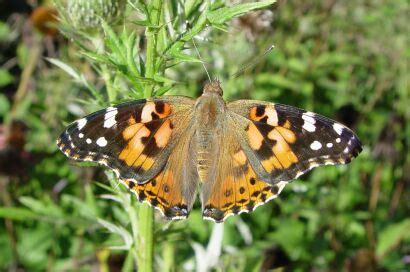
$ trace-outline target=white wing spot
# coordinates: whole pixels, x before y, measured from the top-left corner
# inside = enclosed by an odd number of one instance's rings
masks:
[[[86,125],[87,121],[85,118],[83,118],[79,120],[78,119],[77,124],[78,130],[80,130]]]
[[[101,147],[103,147],[107,145],[107,140],[103,137],[101,137],[97,139],[96,144]]]
[[[307,112],[302,114],[302,118],[304,121],[304,123],[302,127],[309,132],[314,132],[316,129],[315,125],[316,121],[313,117],[314,115],[315,114],[311,112]]]
[[[341,135],[343,131],[344,127],[340,124],[338,123],[334,123],[333,126],[333,128],[338,135]]]
[[[317,150],[321,149],[322,145],[320,142],[316,141],[314,141],[310,146],[311,149],[313,150]]]
[[[349,152],[349,148],[347,146],[343,151],[343,153],[347,154]]]
[[[332,148],[333,147],[333,143],[328,143],[325,145],[329,148]]]
[[[116,124],[116,122],[115,118],[118,112],[117,108],[112,107],[108,107],[106,110],[106,112],[104,118],[105,119],[103,127],[106,128],[110,128]]]
[[[338,137],[336,140],[336,143],[340,143],[341,141],[340,137],[339,139]]]
[[[92,142],[93,141],[89,138],[87,138],[86,141],[87,144],[91,144]]]
[[[79,138],[83,138],[84,136],[84,134],[83,133],[79,133],[78,136]]]

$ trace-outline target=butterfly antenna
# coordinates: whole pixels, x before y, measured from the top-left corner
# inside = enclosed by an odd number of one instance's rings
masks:
[[[206,73],[208,77],[209,82],[212,82],[211,78],[204,62],[196,45],[194,38],[192,38],[192,41],[198,56]]]
[[[230,77],[236,78],[240,76],[244,71],[248,70],[248,69],[253,67],[263,59],[266,55],[272,51],[275,46],[273,45],[271,45],[265,52],[257,57],[252,61],[246,65],[238,71],[231,75]]]

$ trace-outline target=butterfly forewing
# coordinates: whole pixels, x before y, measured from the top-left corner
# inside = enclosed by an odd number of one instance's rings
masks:
[[[137,100],[115,106],[93,113],[71,124],[61,135],[57,142],[60,149],[69,157],[76,160],[96,162],[108,166],[114,170],[121,179],[129,179],[139,183],[145,182],[157,175],[159,171],[163,168],[176,141],[189,123],[180,121],[190,118],[194,100],[183,97],[170,97],[161,99]]]
[[[349,129],[342,124],[320,115],[290,106],[250,100],[240,100],[227,104],[228,109],[234,113],[233,119],[245,130],[244,137],[248,140],[245,149],[252,165],[258,172],[262,179],[272,184],[281,181],[286,181],[294,179],[313,168],[320,165],[333,164],[342,164],[347,163],[361,151],[361,145],[356,135]]]

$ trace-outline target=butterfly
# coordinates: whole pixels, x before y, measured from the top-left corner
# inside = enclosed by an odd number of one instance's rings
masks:
[[[66,128],[57,141],[58,147],[68,157],[75,160],[96,162],[112,169],[124,185],[136,195],[139,201],[148,203],[160,211],[166,219],[181,219],[187,217],[194,204],[198,190],[202,204],[203,218],[222,223],[230,215],[248,212],[278,196],[286,184],[315,167],[322,165],[347,164],[362,151],[360,140],[350,129],[339,123],[323,116],[287,105],[251,100],[239,100],[231,102],[225,102],[222,97],[223,91],[218,81],[213,81],[205,85],[202,95],[197,99],[181,96],[166,96],[132,101],[103,109],[74,122]]]

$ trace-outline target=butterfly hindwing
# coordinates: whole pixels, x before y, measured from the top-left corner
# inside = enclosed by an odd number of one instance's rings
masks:
[[[228,109],[242,131],[243,137],[247,139],[247,143],[242,145],[246,154],[250,159],[250,163],[262,179],[272,184],[281,181],[288,181],[296,178],[302,174],[319,165],[347,163],[361,151],[361,144],[357,137],[351,130],[339,123],[323,116],[290,106],[265,102],[248,100],[239,100],[227,104]]]
[[[181,219],[187,217],[194,203],[196,195],[196,191],[198,186],[198,175],[196,171],[193,142],[191,133],[185,133],[179,138],[164,167],[156,176],[147,182],[142,184],[133,182],[132,180],[124,180],[129,189],[135,193],[140,201],[145,202],[160,210],[164,217],[168,219]]]
[[[224,143],[220,147],[220,154],[216,169],[209,169],[210,172],[215,172],[214,180],[207,180],[204,184],[202,190],[203,214],[204,218],[219,222],[224,221],[228,216],[245,212],[251,212],[257,207],[276,197],[288,182],[281,182],[271,185],[260,179],[253,169],[246,154],[241,147],[240,138],[236,131],[236,127],[233,124],[233,120],[227,120],[226,126],[223,131],[219,141]]]

